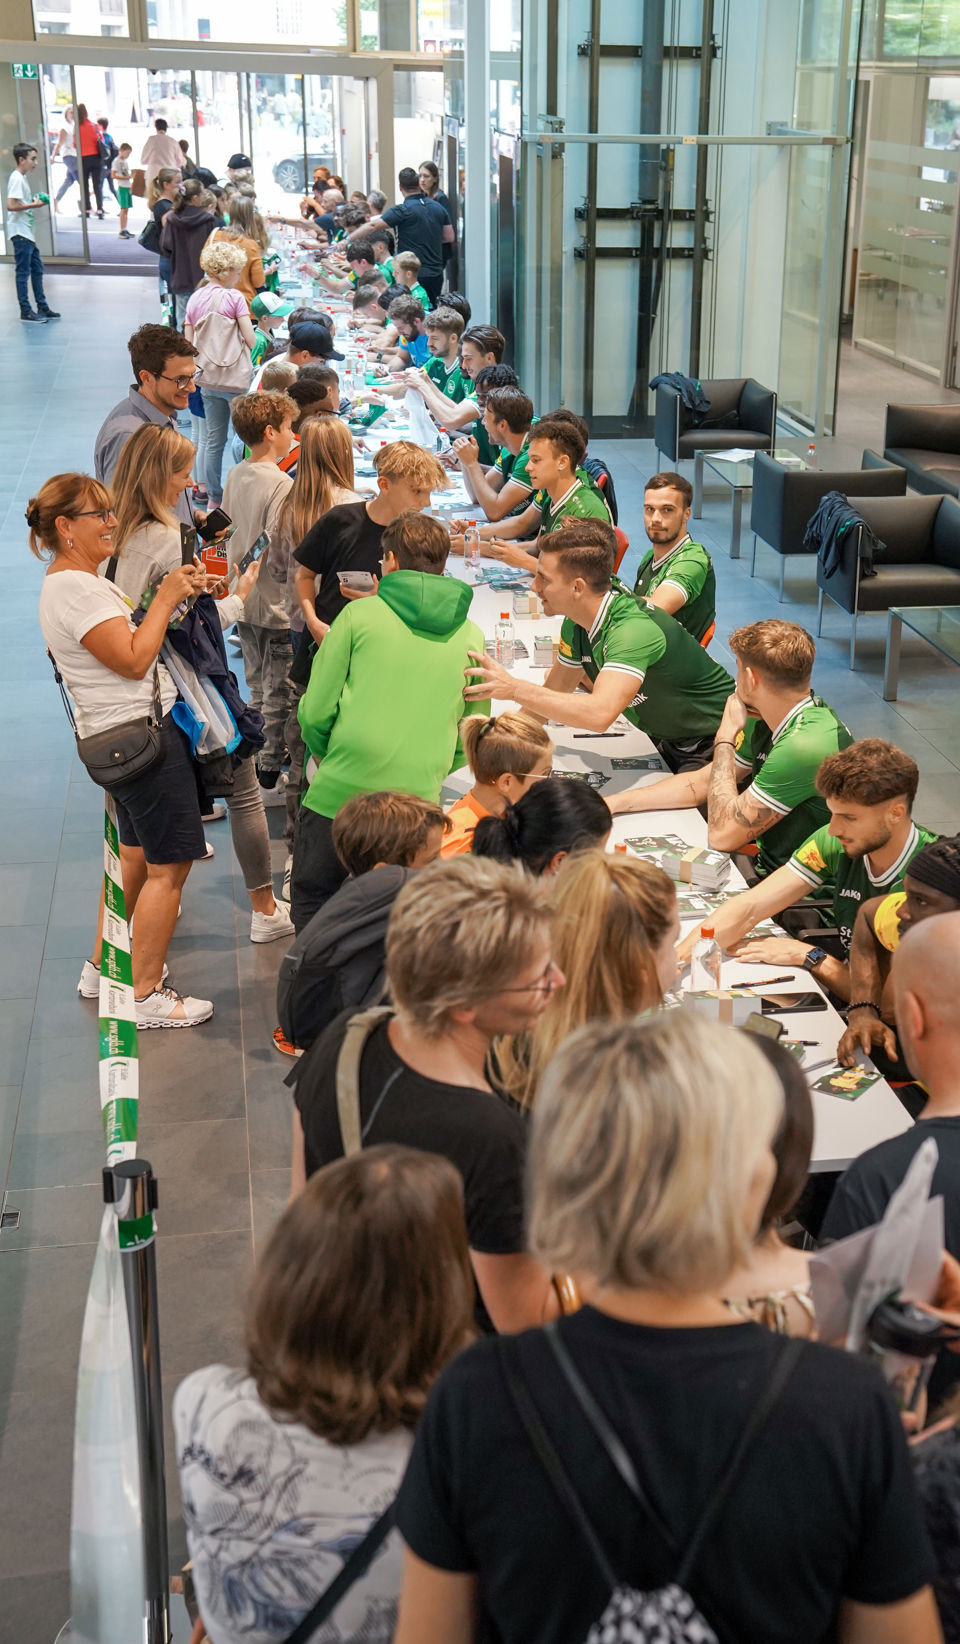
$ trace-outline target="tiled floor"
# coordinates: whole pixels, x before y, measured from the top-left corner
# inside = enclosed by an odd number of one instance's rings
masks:
[[[74,983],[90,947],[101,868],[101,802],[77,761],[34,614],[42,572],[25,547],[24,507],[39,483],[56,471],[89,467],[98,423],[130,383],[124,340],[155,308],[153,283],[147,279],[50,276],[49,295],[65,318],[42,329],[18,325],[9,268],[1,268],[6,395],[0,406],[0,558],[4,595],[0,626],[0,1192],[21,1223],[0,1235],[0,1644],[53,1640],[68,1611],[67,1564],[73,1409],[79,1332],[99,1220],[102,1143],[98,1114],[95,1005],[78,1001]],[[160,1184],[159,1259],[162,1356],[167,1395],[186,1371],[212,1359],[239,1360],[240,1303],[254,1247],[284,1200],[290,1104],[281,1082],[286,1069],[271,1047],[274,981],[282,946],[251,947],[248,905],[222,823],[208,829],[217,857],[192,873],[169,957],[175,983],[216,1001],[214,1021],[196,1032],[142,1036],[140,1152],[153,1163]],[[845,619],[829,611],[815,682],[857,733],[886,735],[914,752],[922,771],[918,814],[931,825],[953,830],[960,812],[958,673],[919,643],[905,639],[900,702],[880,700],[881,621],[864,623],[860,671],[847,671]],[[774,555],[761,551],[758,579],[727,557],[729,504],[719,492],[709,495],[701,532],[717,561],[720,641],[736,624],[778,611],[811,625],[816,605],[811,566],[791,562],[786,606],[776,606]],[[879,443],[889,370],[861,356],[843,366],[851,377],[850,410],[840,416],[841,441],[820,447],[819,461],[839,466],[857,446]],[[633,442],[596,447],[614,469],[623,523],[634,543],[627,571],[640,551],[642,481],[652,468],[652,445]],[[927,383],[896,373],[896,398],[932,399]],[[175,1481],[170,1477],[172,1552],[183,1552]]]

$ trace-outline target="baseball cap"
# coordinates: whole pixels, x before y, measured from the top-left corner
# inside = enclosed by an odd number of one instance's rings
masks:
[[[251,304],[251,310],[255,316],[285,317],[293,311],[295,305],[290,301],[284,299],[275,293],[266,290],[255,294]]]
[[[327,359],[342,360],[346,357],[334,349],[332,338],[327,328],[315,321],[301,321],[289,329],[289,346],[296,351],[307,350],[316,357]]]
[[[249,157],[242,153],[234,153],[229,159],[227,163],[228,170],[235,170],[252,169],[251,161]]]

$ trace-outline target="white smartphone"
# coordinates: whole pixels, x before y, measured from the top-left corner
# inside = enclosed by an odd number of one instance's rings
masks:
[[[368,592],[373,590],[374,584],[374,578],[371,573],[363,571],[342,571],[337,573],[338,579],[342,586],[355,592]]]

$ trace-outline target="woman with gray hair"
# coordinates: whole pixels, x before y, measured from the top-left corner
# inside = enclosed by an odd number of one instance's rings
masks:
[[[444,1371],[429,1401],[399,1498],[398,1521],[408,1548],[396,1644],[469,1644],[479,1630],[507,1644],[596,1644],[607,1639],[698,1638],[705,1644],[935,1644],[942,1637],[929,1584],[933,1571],[896,1408],[876,1368],[823,1345],[780,1338],[754,1321],[737,1321],[722,1301],[729,1274],[746,1262],[774,1176],[772,1148],[783,1098],[776,1075],[748,1037],[679,1010],[632,1022],[588,1025],[564,1043],[545,1073],[533,1119],[528,1178],[528,1234],[531,1251],[549,1271],[572,1271],[589,1303],[578,1313],[509,1341],[477,1342]],[[662,1633],[649,1623],[670,1605],[675,1606]]]

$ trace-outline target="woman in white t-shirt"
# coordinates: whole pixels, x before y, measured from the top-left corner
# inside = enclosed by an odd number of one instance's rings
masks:
[[[147,588],[155,585],[181,562],[180,524],[173,510],[190,481],[195,449],[191,441],[166,425],[146,423],[124,444],[113,478],[117,521],[113,548],[118,557],[113,582],[136,605]],[[293,934],[288,912],[274,900],[269,833],[254,760],[250,755],[236,762],[232,792],[225,797],[231,823],[231,840],[252,906],[251,942],[264,943]],[[218,602],[217,609],[222,630],[243,618],[244,602],[257,580],[261,562],[256,560],[236,582],[234,591]]]
[[[208,281],[190,295],[186,308],[183,329],[185,337],[199,348],[198,363],[202,372],[209,357],[205,350],[204,331],[198,329],[207,316],[215,312],[234,323],[237,337],[225,344],[224,360],[236,358],[236,379],[227,387],[207,386],[200,377],[200,389],[206,423],[206,441],[203,473],[200,477],[206,486],[211,507],[219,506],[223,493],[221,473],[223,454],[230,425],[230,408],[234,399],[248,391],[251,372],[251,351],[255,342],[254,329],[246,299],[237,288],[247,266],[247,252],[232,241],[208,241],[200,253],[199,261]]]
[[[202,1623],[212,1644],[273,1644],[290,1636],[396,1496],[426,1396],[441,1369],[470,1340],[473,1298],[460,1175],[446,1159],[404,1147],[376,1146],[316,1172],[277,1223],[258,1266],[247,1311],[247,1374],[216,1364],[189,1375],[174,1396],[173,1417],[186,1529]],[[393,1531],[323,1625],[317,1623],[316,1644],[388,1644],[394,1633],[403,1552]]]
[[[39,619],[44,638],[74,702],[77,733],[82,739],[153,712],[156,676],[162,710],[163,760],[137,778],[114,786],[127,918],[137,913],[132,940],[132,974],[138,1027],[188,1027],[211,1017],[212,1002],[182,996],[164,985],[166,951],[175,926],[181,891],[193,861],[206,855],[191,749],[170,715],[177,692],[158,655],[173,609],[205,585],[201,567],[178,567],[162,580],[152,607],[139,627],[133,624],[131,605],[117,588],[98,575],[98,567],[111,553],[115,518],[108,489],[85,474],[67,473],[49,479],[26,508],[30,548],[37,558],[50,560],[39,601]]]

